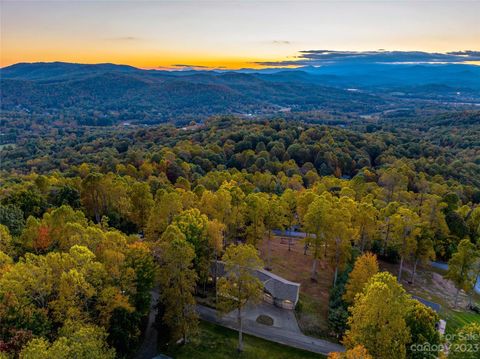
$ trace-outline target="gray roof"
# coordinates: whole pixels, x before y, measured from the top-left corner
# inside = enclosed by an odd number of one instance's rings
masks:
[[[440,304],[426,300],[420,297],[416,296],[412,296],[412,298],[420,302],[426,306],[429,307],[438,313],[441,309],[441,308]]]
[[[264,289],[269,293],[275,298],[282,300],[289,300],[296,304],[298,300],[300,284],[298,283],[292,282],[285,279],[268,271],[260,269],[255,272],[257,276],[264,284]]]
[[[254,274],[264,285],[264,289],[274,298],[281,300],[288,300],[296,304],[298,300],[299,296],[300,283],[292,282],[269,271],[262,269],[256,269]],[[217,276],[223,276],[225,273],[224,263],[220,261],[213,262],[211,267],[212,273],[215,273],[215,263],[217,267]]]

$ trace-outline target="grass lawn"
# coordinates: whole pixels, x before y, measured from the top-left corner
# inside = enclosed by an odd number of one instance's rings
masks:
[[[446,329],[446,334],[451,334],[461,327],[465,325],[470,323],[475,322],[480,324],[480,314],[472,312],[460,311],[451,310],[447,310],[443,312],[447,322]]]
[[[251,336],[244,335],[244,352],[238,353],[236,349],[238,342],[238,332],[209,323],[205,322],[201,322],[199,327],[200,331],[199,336],[186,345],[174,347],[164,354],[168,355],[176,359],[187,358],[204,359],[237,358],[246,358],[256,359],[269,358],[284,359],[307,358],[326,358],[321,355],[293,348],[275,343]]]

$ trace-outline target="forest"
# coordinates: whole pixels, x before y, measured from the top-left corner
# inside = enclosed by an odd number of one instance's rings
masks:
[[[159,351],[180,358],[182,349],[199,341],[205,328],[195,309],[199,303],[208,303],[220,312],[242,311],[247,303],[260,302],[264,285],[250,273],[252,268],[276,268],[273,246],[279,241],[272,232],[295,229],[306,234],[300,246],[313,265],[305,274],[311,283],[327,282],[325,306],[318,316],[328,324],[325,332],[315,334],[346,347],[346,353],[330,353],[328,358],[410,358],[439,357],[448,340],[438,332],[439,313],[412,297],[408,286],[415,286],[418,271],[426,271],[432,260],[448,263],[449,268],[442,276],[455,288],[453,310],[470,315],[467,323],[446,329],[450,336],[448,358],[478,358],[480,338],[480,299],[474,288],[480,273],[480,111],[471,110],[433,111],[428,109],[396,112],[373,119],[327,123],[306,116],[304,121],[286,116],[247,119],[233,116],[216,116],[180,127],[173,124],[90,127],[36,122],[26,132],[19,127],[25,114],[9,114],[19,120],[1,125],[7,129],[0,154],[0,358],[133,358],[142,345],[152,304],[152,292],[158,293],[155,322]],[[229,273],[221,279],[211,273],[211,262],[222,259]],[[298,315],[308,308],[301,292]],[[415,349],[429,342],[428,353]],[[242,338],[237,349],[243,350]]]

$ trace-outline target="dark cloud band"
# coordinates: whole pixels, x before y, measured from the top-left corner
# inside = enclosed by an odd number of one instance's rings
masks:
[[[473,51],[469,50],[444,53],[432,53],[416,51],[364,51],[360,52],[354,51],[311,50],[302,50],[296,60],[277,61],[255,62],[256,64],[266,66],[290,66],[294,65],[301,66],[316,66],[349,63],[390,63],[394,64],[409,63],[463,63],[469,61],[480,61],[480,51]]]

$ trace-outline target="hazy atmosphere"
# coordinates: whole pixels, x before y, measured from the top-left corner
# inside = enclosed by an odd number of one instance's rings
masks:
[[[339,50],[360,51],[381,49],[410,51],[443,52],[479,49],[480,29],[480,2],[474,1],[257,1],[1,1],[1,65],[6,66],[17,62],[60,61],[87,63],[109,62],[127,64],[143,68],[174,67],[179,65],[235,68],[263,66],[257,62],[294,60],[302,50]]]

